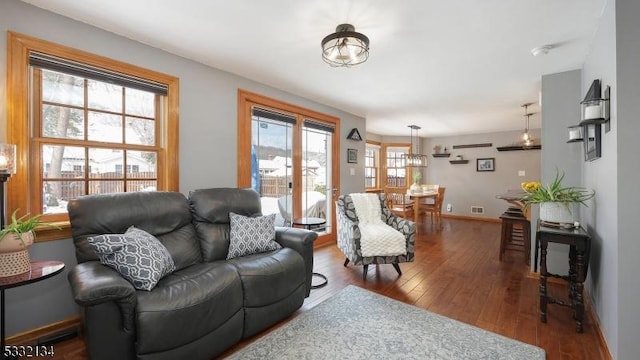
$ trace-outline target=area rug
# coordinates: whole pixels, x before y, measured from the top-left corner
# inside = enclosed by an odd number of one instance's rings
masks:
[[[541,348],[518,341],[418,308],[355,286],[349,286],[337,294],[230,356],[229,359],[444,359],[451,360],[474,359],[511,359],[516,360],[545,359],[545,352]]]

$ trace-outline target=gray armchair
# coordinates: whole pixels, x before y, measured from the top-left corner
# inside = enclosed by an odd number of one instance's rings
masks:
[[[362,256],[360,244],[361,235],[359,222],[355,211],[355,207],[350,195],[341,195],[336,202],[338,248],[343,252],[346,257],[344,264],[345,268],[351,262],[356,265],[363,265],[363,280],[366,280],[367,271],[370,264],[392,264],[398,273],[398,275],[402,275],[399,263],[414,261],[414,255],[415,223],[411,221],[395,215],[390,212],[386,205],[384,194],[378,194],[380,201],[383,222],[402,233],[406,239],[407,251],[406,255],[392,256],[370,256],[366,257]]]

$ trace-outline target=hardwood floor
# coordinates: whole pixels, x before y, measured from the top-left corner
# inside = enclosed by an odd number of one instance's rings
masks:
[[[421,226],[416,242],[416,260],[412,263],[401,264],[403,275],[399,277],[391,265],[371,266],[366,281],[362,281],[362,266],[343,267],[344,257],[336,247],[331,245],[316,249],[314,270],[328,276],[329,282],[325,287],[313,290],[301,309],[294,316],[311,308],[335,294],[348,285],[355,285],[463,322],[521,341],[541,347],[547,352],[547,359],[611,359],[599,336],[589,309],[583,334],[576,333],[570,309],[554,305],[548,307],[548,323],[540,323],[538,316],[538,280],[529,276],[528,266],[524,265],[522,252],[508,251],[501,263],[498,259],[500,223],[442,218],[443,229],[438,231],[428,223]],[[75,339],[56,345],[56,359],[77,360],[87,359],[82,339]],[[563,298],[567,292],[566,286],[550,282],[550,293]],[[228,356],[256,339],[248,339],[228,350],[223,356]],[[269,330],[275,329],[288,319]]]

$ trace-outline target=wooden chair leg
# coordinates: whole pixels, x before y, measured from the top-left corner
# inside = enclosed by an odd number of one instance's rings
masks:
[[[366,281],[366,278],[368,269],[368,265],[363,265],[363,281]]]
[[[346,267],[350,261],[349,258],[346,258],[344,263],[343,266]]]
[[[392,264],[395,269],[400,277],[402,274],[401,270],[398,263],[394,263]]]

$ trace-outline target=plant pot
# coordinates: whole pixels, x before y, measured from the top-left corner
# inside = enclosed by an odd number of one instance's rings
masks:
[[[28,250],[21,250],[21,251],[5,253],[0,253],[0,277],[7,277],[22,274],[27,272],[31,270],[31,265]]]
[[[9,233],[4,235],[0,240],[0,277],[5,277],[17,275],[30,271],[30,261],[28,249],[34,242],[34,236],[33,232],[28,232],[23,234]]]
[[[32,245],[34,241],[34,235],[32,231],[27,232],[22,234],[10,233],[5,234],[0,240],[0,253],[11,253],[20,251],[28,249]]]
[[[422,186],[417,183],[413,183],[410,187],[410,193],[413,194],[418,193],[422,191]]]
[[[548,222],[564,224],[573,224],[577,219],[577,203],[548,202],[541,202],[540,205],[540,220]]]

